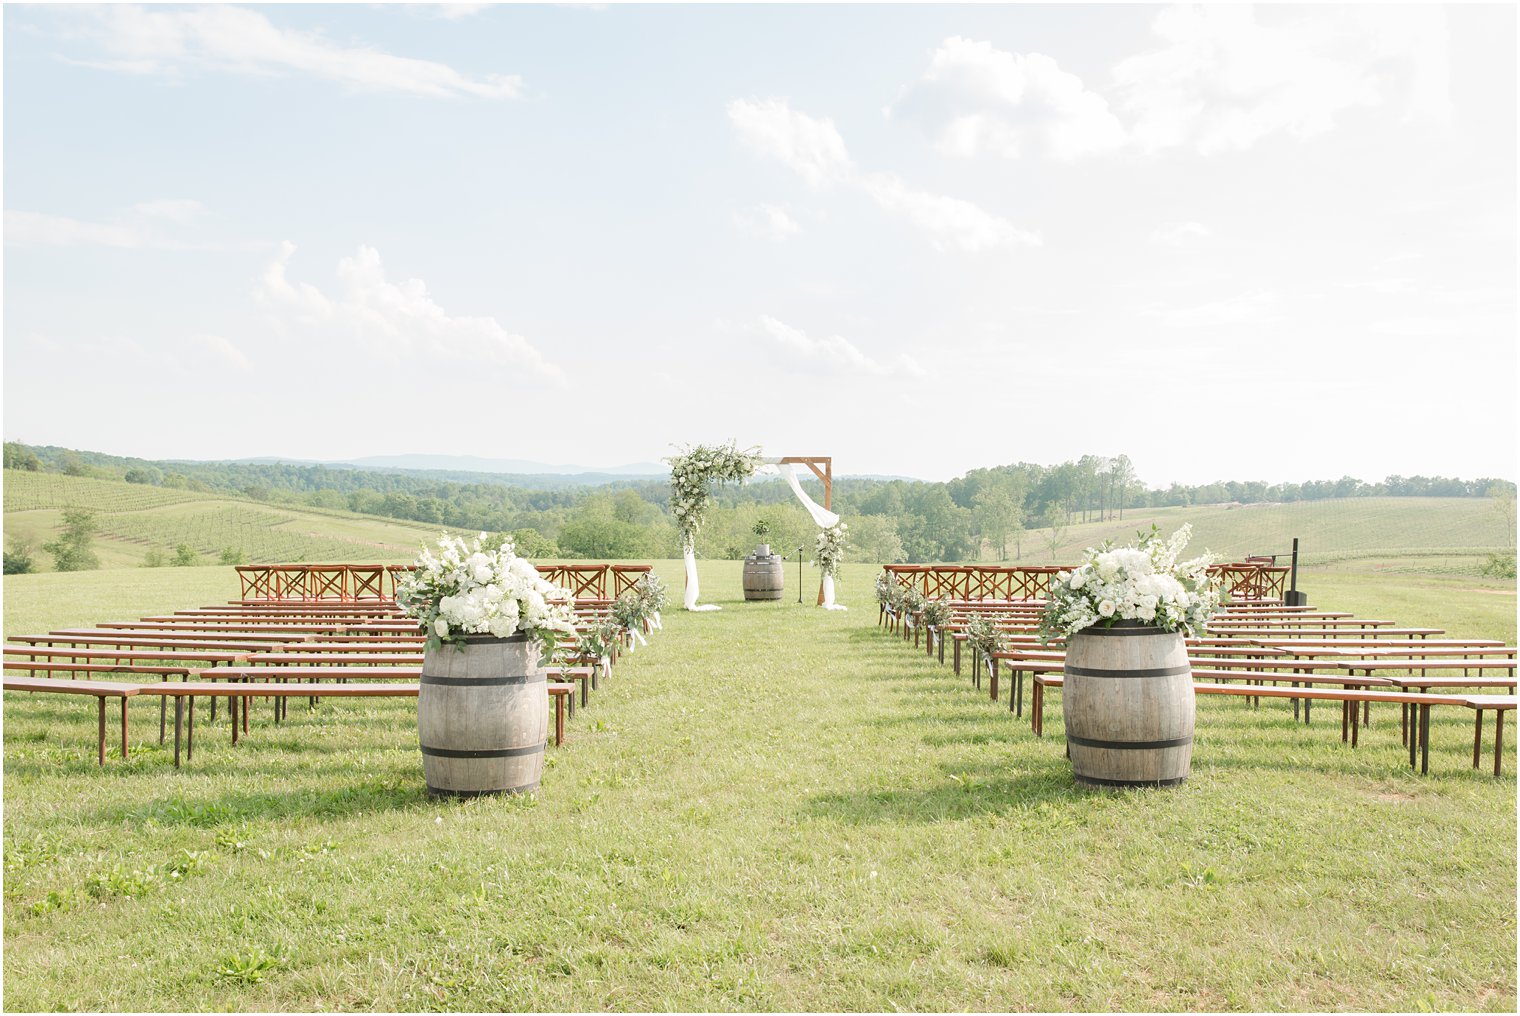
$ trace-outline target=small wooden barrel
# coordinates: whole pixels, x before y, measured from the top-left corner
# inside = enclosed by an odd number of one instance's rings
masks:
[[[548,699],[545,670],[539,666],[539,645],[520,634],[506,639],[472,634],[461,649],[448,644],[425,650],[418,699],[419,736],[428,793],[435,796],[470,796],[531,792],[540,786],[547,737]]]
[[[1077,782],[1100,786],[1174,786],[1189,776],[1195,719],[1195,697],[1191,670],[1182,634],[1122,620],[1110,628],[1092,627],[1071,637],[1064,666],[1063,711],[1070,757]]]
[[[784,562],[778,555],[751,555],[746,557],[743,572],[743,582],[744,596],[746,600],[781,600],[784,589]]]

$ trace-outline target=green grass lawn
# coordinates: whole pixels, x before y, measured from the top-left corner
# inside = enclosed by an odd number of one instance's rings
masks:
[[[795,603],[743,604],[738,563],[702,562],[705,599],[725,606],[718,614],[668,613],[665,631],[625,660],[551,754],[541,793],[532,799],[425,800],[412,703],[331,702],[274,727],[264,706],[251,736],[234,749],[224,727],[201,729],[194,763],[177,772],[150,729],[154,708],[134,705],[135,757],[95,766],[93,704],[5,696],[4,965],[6,1009],[931,1010],[1515,1010],[1516,1000],[1516,758],[1507,745],[1502,779],[1470,769],[1470,716],[1436,712],[1429,777],[1409,772],[1394,711],[1379,709],[1356,751],[1342,745],[1329,708],[1309,728],[1292,723],[1285,703],[1200,700],[1193,778],[1177,790],[1112,792],[1077,789],[1063,755],[1058,702],[1044,737],[876,625],[869,566],[846,567],[839,598],[854,609],[833,614]],[[7,633],[224,601],[237,593],[230,568],[6,577]],[[1514,584],[1433,584],[1403,576],[1305,571],[1313,602],[1413,623],[1448,622],[1455,634],[1514,638]],[[659,571],[679,593],[679,562],[659,562]]]

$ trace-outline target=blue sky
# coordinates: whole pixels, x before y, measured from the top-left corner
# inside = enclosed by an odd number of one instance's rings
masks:
[[[643,7],[229,6],[5,7],[5,438],[150,457],[342,457],[422,451],[609,466],[660,458],[681,443],[735,439],[774,454],[833,454],[837,471],[947,478],[978,466],[1126,452],[1148,483],[1428,473],[1515,476],[1516,30],[1514,7]]]

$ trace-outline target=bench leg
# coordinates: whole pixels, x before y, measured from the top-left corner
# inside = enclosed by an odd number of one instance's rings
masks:
[[[166,732],[166,722],[167,696],[160,696],[160,702],[161,706],[160,713],[160,737],[159,741],[160,745],[164,744]]]
[[[98,724],[99,728],[98,751],[98,764],[104,766],[106,750],[106,710],[105,695],[97,696],[98,704]]]
[[[1497,778],[1501,772],[1502,748],[1505,709],[1496,709],[1496,718],[1495,753],[1494,774]]]
[[[995,702],[998,700],[999,661],[995,658],[991,658],[988,662],[989,686],[991,700]]]
[[[1483,713],[1483,709],[1475,709],[1475,721],[1472,762],[1472,768],[1476,770],[1479,766]]]
[[[239,735],[238,708],[239,698],[235,696],[229,696],[229,713],[231,721],[231,731],[232,743],[234,746],[238,743]]]
[[[556,709],[555,728],[555,743],[557,747],[562,745],[564,733],[565,711],[565,707],[564,696],[555,696]]]
[[[195,709],[195,697],[191,696],[189,701],[187,711],[188,713],[186,735],[186,742],[187,746],[186,755],[187,762],[193,760],[193,744]]]
[[[958,678],[961,674],[961,644],[959,640],[954,640],[953,655],[953,672]]]
[[[1351,703],[1342,700],[1342,739],[1343,743],[1348,742],[1349,722],[1349,713],[1348,708]]]
[[[1349,703],[1350,707],[1351,723],[1351,747],[1356,748],[1359,742],[1359,733],[1361,709],[1357,702],[1353,701]]]
[[[1427,703],[1420,707],[1421,770],[1422,775],[1428,774],[1429,750],[1428,740],[1429,736],[1429,725],[1430,707]]]
[[[581,706],[586,707],[589,703],[589,681],[584,679],[579,680],[581,695]]]
[[[122,758],[125,762],[128,758],[128,699],[123,695],[121,703],[121,748]]]
[[[1416,713],[1412,704],[1409,708],[1409,735],[1407,739],[1410,766],[1412,771],[1415,767],[1416,763],[1417,744],[1419,737],[1419,733]]]
[[[175,769],[181,768],[181,732],[183,716],[183,696],[175,696],[174,750],[175,754]]]
[[[1032,690],[1031,703],[1031,729],[1038,736],[1042,736],[1043,685],[1036,682]]]

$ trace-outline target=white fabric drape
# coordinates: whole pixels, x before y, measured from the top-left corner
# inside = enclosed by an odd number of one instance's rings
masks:
[[[802,488],[798,479],[794,463],[783,463],[772,460],[766,460],[767,465],[773,465],[781,476],[789,485],[795,495],[820,528],[829,528],[839,523],[839,515],[815,503]]]
[[[835,592],[833,576],[825,574],[822,580],[822,592],[823,602],[821,606],[827,610],[848,610],[847,606],[835,603]]]
[[[721,610],[720,606],[714,604],[698,605],[699,593],[699,585],[694,550],[688,547],[683,550],[686,580],[684,595],[684,606],[689,611],[712,611]]]

